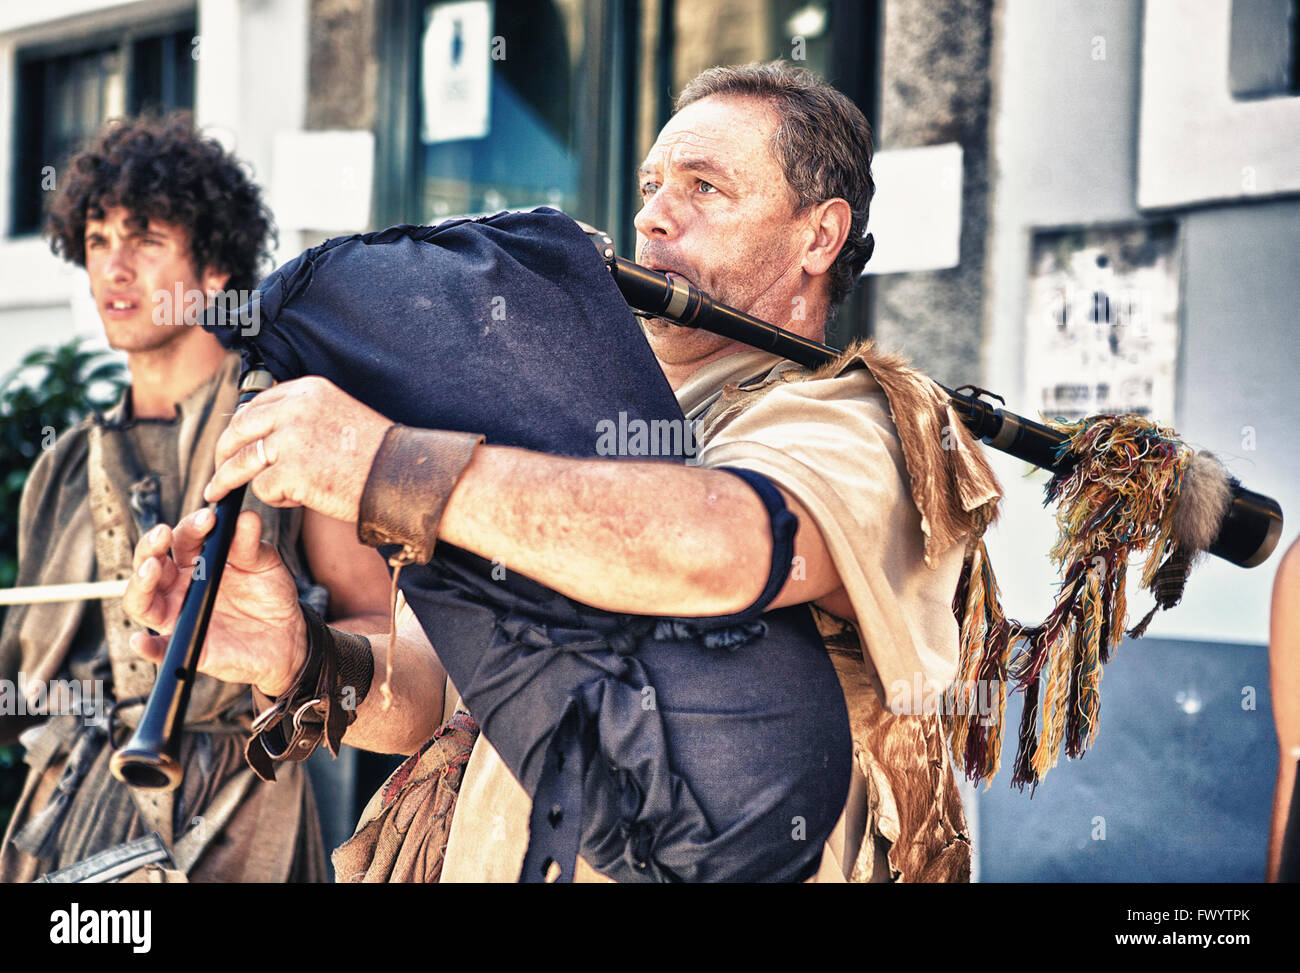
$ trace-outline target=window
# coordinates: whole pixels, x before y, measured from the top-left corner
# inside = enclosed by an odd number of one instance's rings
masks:
[[[584,56],[579,4],[529,3],[489,3],[482,0],[453,0],[424,5],[420,66],[420,122],[421,218],[434,221],[450,216],[545,204],[569,211],[577,206],[579,163],[575,153],[575,80]]]
[[[874,121],[879,2],[875,0],[385,0],[380,10],[380,109],[377,135],[376,206],[378,224],[436,222],[447,217],[548,204],[610,231],[624,256],[634,247],[633,219],[640,202],[633,175],[685,82],[705,67],[784,57],[826,76]],[[861,297],[840,312],[836,340],[867,332]]]
[[[387,0],[381,11],[380,59],[381,81],[377,190],[379,223],[434,222],[452,216],[549,204],[596,223],[606,219],[604,190],[610,148],[604,125],[622,70],[610,61],[611,35],[630,4],[588,0]]]
[[[1300,18],[1297,0],[1234,0],[1231,11],[1229,53],[1229,84],[1234,97],[1241,99],[1300,95],[1300,74],[1297,70],[1297,62],[1300,57]]]
[[[75,46],[39,47],[20,50],[17,55],[15,100],[14,157],[10,235],[34,234],[41,230],[42,208],[47,190],[57,183],[58,167],[97,133],[108,119],[152,110],[193,109],[194,97],[194,63],[191,44],[195,35],[193,19],[81,39]]]

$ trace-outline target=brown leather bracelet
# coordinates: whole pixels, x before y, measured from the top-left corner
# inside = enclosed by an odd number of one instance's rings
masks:
[[[273,701],[254,686],[253,695],[257,714],[245,747],[245,758],[252,769],[263,781],[275,781],[274,762],[284,760],[297,762],[307,759],[324,739],[331,753],[337,756],[344,732],[355,721],[357,709],[368,693],[373,677],[373,655],[368,638],[330,628],[317,613],[303,604],[302,609],[307,626],[308,653],[306,662],[288,690]]]
[[[389,544],[402,545],[401,563],[427,563],[432,557],[440,521],[448,499],[477,445],[485,439],[479,434],[419,429],[396,424],[388,429],[370,470],[359,505],[358,536],[362,543],[376,547]]]

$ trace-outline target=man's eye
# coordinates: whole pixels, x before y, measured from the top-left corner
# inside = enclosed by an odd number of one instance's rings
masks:
[[[164,241],[161,238],[153,237],[142,237],[139,242],[142,246],[162,246]]]
[[[658,184],[653,182],[643,182],[640,187],[640,193],[643,198],[650,196],[659,188]]]
[[[717,188],[705,181],[701,180],[699,184],[700,191],[706,194],[715,194],[718,192]]]

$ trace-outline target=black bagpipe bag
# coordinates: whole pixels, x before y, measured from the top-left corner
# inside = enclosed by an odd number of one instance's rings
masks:
[[[610,613],[570,600],[517,573],[445,543],[430,564],[403,567],[399,585],[472,714],[535,803],[522,881],[539,881],[555,863],[568,880],[579,851],[595,869],[615,880],[799,881],[813,872],[846,798],[852,755],[846,709],[836,676],[806,606],[713,619],[668,619]],[[425,227],[405,226],[328,241],[280,267],[261,286],[259,317],[240,339],[247,359],[256,355],[279,381],[319,375],[397,423],[485,434],[487,442],[573,457],[595,457],[600,420],[683,420],[676,399],[636,322],[590,239],[569,216],[543,209]]]

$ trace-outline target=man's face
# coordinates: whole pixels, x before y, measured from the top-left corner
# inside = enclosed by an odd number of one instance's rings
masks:
[[[130,211],[121,206],[105,209],[103,219],[87,219],[85,230],[86,255],[85,268],[90,278],[91,290],[111,347],[130,353],[152,351],[187,338],[193,329],[182,326],[186,299],[192,291],[206,292],[225,284],[220,275],[201,275],[192,264],[188,232],[173,224],[152,219],[144,229],[129,224]],[[176,302],[176,287],[179,282],[183,300]]]
[[[798,293],[801,277],[801,245],[807,232],[804,220],[796,213],[797,199],[768,143],[778,124],[777,114],[763,102],[752,98],[710,97],[687,106],[668,121],[638,174],[644,206],[636,217],[638,264],[685,279],[722,302],[781,326],[791,318],[791,296]],[[727,346],[731,340],[655,319],[646,324],[650,342],[657,356],[665,363],[690,362]]]

